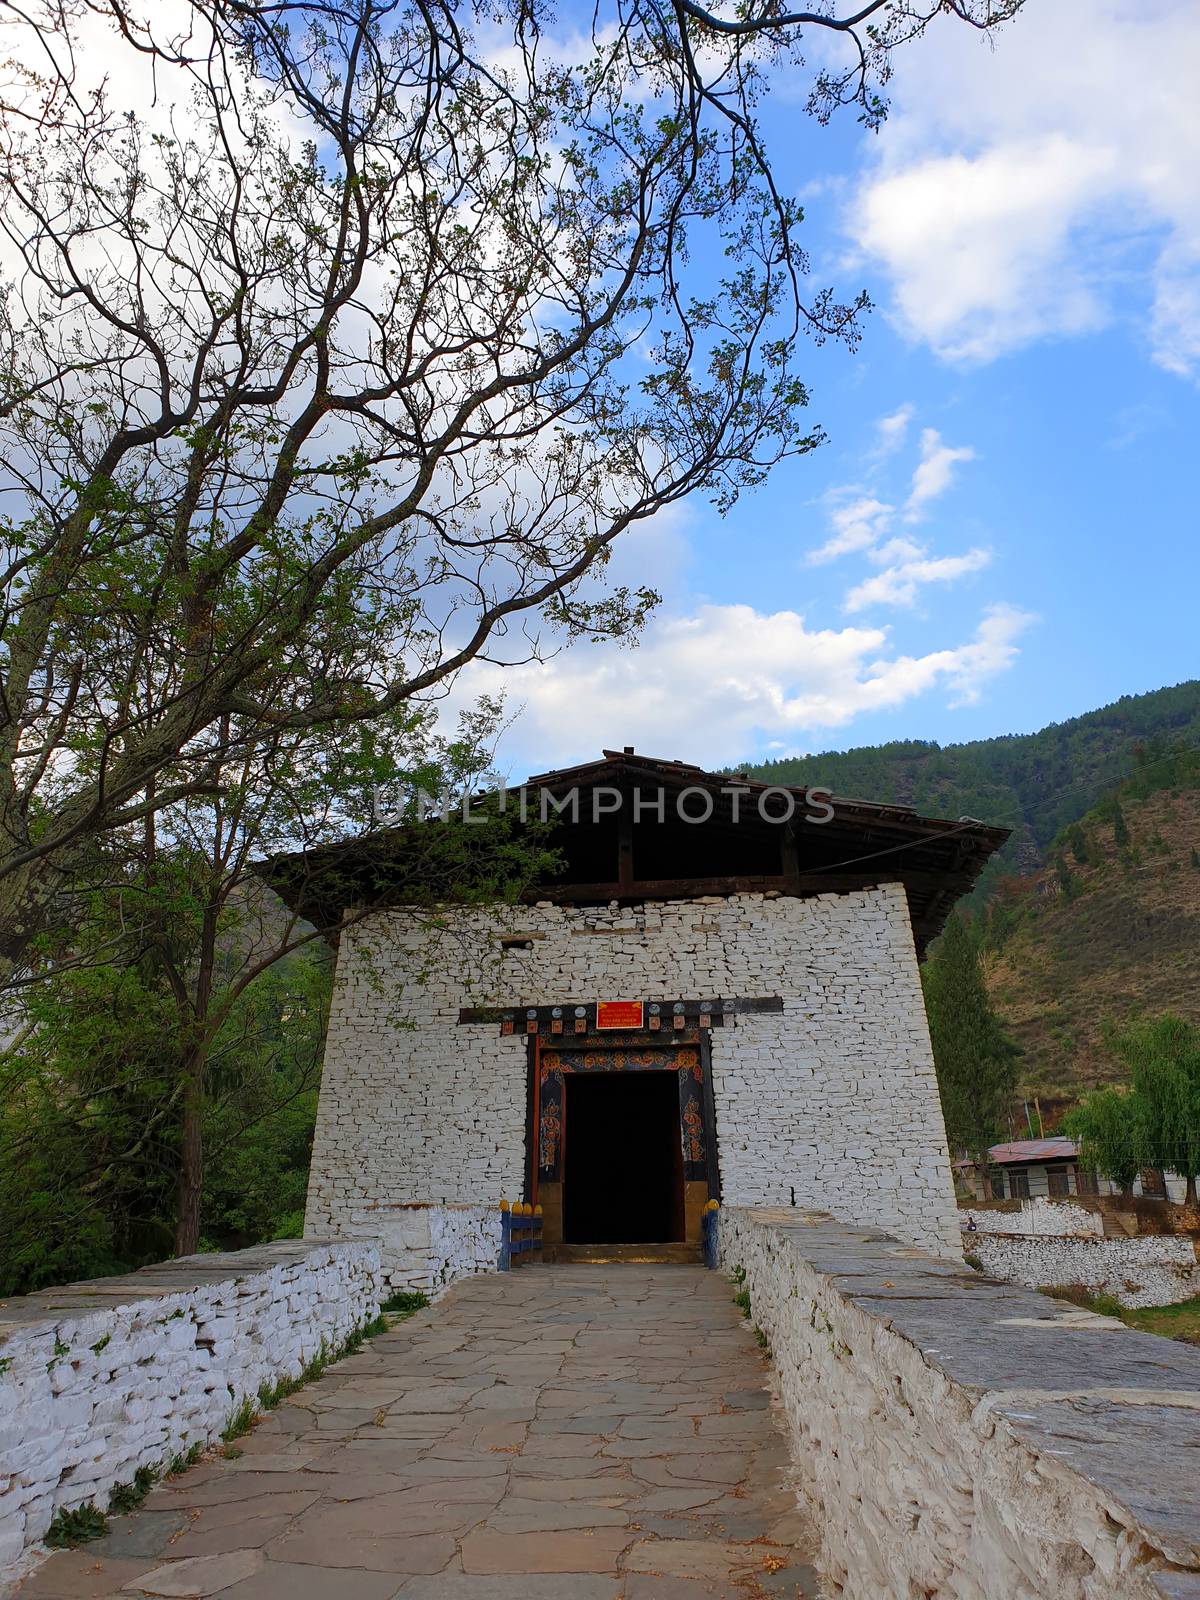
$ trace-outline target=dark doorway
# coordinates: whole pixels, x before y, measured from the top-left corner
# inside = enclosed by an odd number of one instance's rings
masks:
[[[661,1243],[683,1240],[683,1185],[678,1080],[674,1070],[565,1073],[563,1173],[564,1240],[573,1243]]]

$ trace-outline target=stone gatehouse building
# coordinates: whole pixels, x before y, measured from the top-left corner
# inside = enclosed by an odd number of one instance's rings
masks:
[[[1008,832],[974,822],[924,818],[906,809],[765,786],[624,750],[589,765],[530,778],[525,794],[551,797],[561,868],[518,904],[421,908],[406,903],[394,830],[371,833],[343,848],[332,889],[320,853],[274,861],[267,876],[296,910],[341,927],[306,1215],[308,1235],[356,1235],[392,1208],[492,1206],[504,1199],[540,1203],[550,1258],[628,1253],[688,1259],[696,1250],[704,1204],[817,1207],[946,1255],[960,1250],[950,1170],[918,973],[918,957]]]

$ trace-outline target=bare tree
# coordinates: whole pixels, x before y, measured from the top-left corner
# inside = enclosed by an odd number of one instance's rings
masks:
[[[781,459],[818,443],[796,420],[807,394],[790,367],[798,329],[854,341],[863,300],[803,295],[796,208],[775,187],[751,113],[769,68],[814,30],[846,38],[846,70],[815,77],[813,112],[851,103],[876,124],[893,49],[945,12],[984,29],[1012,15],[1021,0],[875,0],[842,17],[832,5],[797,14],[754,1],[724,15],[688,1],[634,0],[597,15],[582,64],[552,47],[551,18],[516,0],[0,0],[11,52],[2,105],[3,252],[8,278],[0,320],[0,463],[4,544],[0,564],[0,978],[19,963],[97,837],[179,800],[268,731],[317,729],[376,718],[435,690],[475,657],[511,660],[536,650],[539,629],[601,636],[630,630],[656,598],[646,590],[604,590],[601,571],[620,532],[698,490],[726,506]],[[725,247],[723,280],[687,265],[705,236]],[[109,77],[88,77],[100,27],[108,30]],[[130,111],[130,86],[145,77],[155,96]]]

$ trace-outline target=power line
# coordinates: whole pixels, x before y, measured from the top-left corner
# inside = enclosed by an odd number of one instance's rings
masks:
[[[1060,803],[1063,796],[1077,789],[1092,787],[1082,781],[1078,784],[1066,786],[1055,797],[1026,808],[1020,808],[1006,815],[1002,813],[997,822],[985,823],[983,819],[969,818],[960,819],[958,824],[939,835],[940,839],[951,838],[981,826],[995,826],[1009,820],[1022,821]],[[840,861],[806,867],[806,871],[814,873],[828,872],[913,848],[928,841],[908,841]],[[1140,770],[1144,771],[1177,759],[1182,755],[1200,753],[1200,743],[1178,747],[1165,755],[1143,765]]]

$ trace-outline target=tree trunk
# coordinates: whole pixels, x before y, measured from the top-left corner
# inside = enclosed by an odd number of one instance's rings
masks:
[[[1188,1173],[1186,1180],[1185,1205],[1196,1207],[1197,1204],[1197,1179],[1195,1173]]]
[[[199,1246],[203,1179],[204,1050],[197,1048],[191,1052],[183,1067],[186,1080],[183,1100],[177,1193],[177,1218],[174,1252],[177,1257],[195,1253]]]
[[[994,1199],[991,1172],[985,1159],[980,1166],[980,1174],[982,1189],[982,1197],[985,1202]]]
[[[48,914],[66,875],[37,859],[5,872],[0,882],[0,989],[8,987],[27,964],[29,948],[36,936],[46,928]],[[0,853],[6,858],[21,847],[5,831],[0,833]]]

